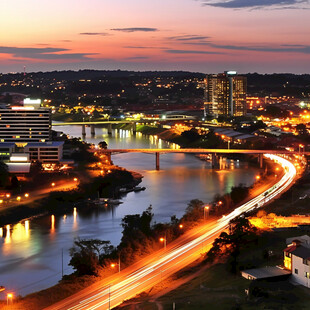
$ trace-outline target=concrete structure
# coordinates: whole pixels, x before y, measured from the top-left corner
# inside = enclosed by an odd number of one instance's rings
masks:
[[[49,141],[51,142],[41,143],[28,143],[24,148],[24,152],[29,154],[30,156],[30,160],[33,161],[38,161],[42,163],[58,162],[62,161],[63,147],[64,142],[60,141]]]
[[[246,278],[247,279],[252,280],[267,279],[276,278],[281,279],[278,277],[288,277],[291,273],[290,271],[280,268],[276,266],[271,266],[273,267],[254,268],[256,269],[243,270],[241,273],[242,277]]]
[[[42,108],[36,108],[32,106],[26,105],[28,106],[14,106],[10,108],[0,109],[0,142],[12,142],[16,143],[39,142],[43,142],[47,141],[51,139],[51,114],[50,109]]]
[[[292,272],[292,278],[291,278],[294,282],[310,288],[310,250],[309,237],[304,239],[305,235],[300,237],[293,238],[292,244],[291,242],[285,250],[284,248],[284,267]]]
[[[246,98],[247,82],[246,77],[238,76],[235,71],[228,71],[222,74],[212,75],[208,75],[205,79],[205,96],[204,101],[205,111],[205,115],[211,115],[217,117],[221,115],[226,116],[242,116],[246,114]]]

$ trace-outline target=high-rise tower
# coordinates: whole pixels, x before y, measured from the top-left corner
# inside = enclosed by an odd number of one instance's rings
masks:
[[[205,115],[211,115],[217,118],[219,115],[228,116],[242,116],[246,114],[246,96],[247,82],[246,77],[238,76],[236,71],[225,71],[227,72],[215,75],[207,75],[205,79],[205,97],[204,101],[205,109]]]

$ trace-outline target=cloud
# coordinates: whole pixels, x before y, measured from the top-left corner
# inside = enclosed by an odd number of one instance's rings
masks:
[[[285,44],[277,46],[254,46],[250,45],[246,46],[238,45],[225,45],[217,44],[210,42],[202,41],[200,42],[184,42],[184,44],[194,46],[207,46],[218,49],[232,50],[247,51],[268,52],[293,53],[297,53],[310,54],[310,45],[303,45]]]
[[[169,49],[164,51],[167,53],[174,54],[221,54],[223,53],[217,52],[208,51],[192,50],[179,50]]]
[[[135,56],[131,57],[123,58],[126,60],[140,60],[149,59],[149,57],[145,56]]]
[[[139,27],[134,27],[132,28],[116,28],[110,29],[111,31],[128,32],[126,33],[139,32],[155,32],[159,30],[156,28]]]
[[[247,8],[253,8],[276,7],[282,7],[286,9],[289,8],[295,8],[301,6],[299,5],[309,4],[309,0],[209,0],[207,1],[203,0],[203,5],[206,6],[210,6],[224,8],[238,9]]]
[[[15,58],[41,59],[51,60],[60,59],[71,59],[78,60],[89,59],[88,55],[95,55],[90,53],[60,53],[70,51],[69,49],[63,48],[43,47],[45,48],[26,48],[12,47],[0,46],[0,54],[11,54]]]
[[[207,36],[193,35],[184,35],[180,36],[176,36],[167,38],[170,40],[183,41],[189,41],[202,40],[211,38]]]
[[[281,45],[277,47],[269,46],[246,46],[230,45],[226,45],[210,44],[211,47],[230,50],[243,50],[248,51],[269,52],[288,52],[297,53],[310,54],[310,44],[309,46],[305,45],[301,46],[297,46],[291,45],[293,46],[285,45]]]
[[[80,35],[93,36],[108,36],[111,34],[104,32],[85,32],[83,33],[79,33]]]

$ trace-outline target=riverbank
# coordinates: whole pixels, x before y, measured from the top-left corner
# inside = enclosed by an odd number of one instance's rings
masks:
[[[99,197],[98,196],[98,192],[100,191],[101,197],[112,198],[118,193],[118,199],[121,195],[118,190],[121,187],[132,188],[138,185],[142,180],[143,176],[135,172],[131,172],[119,167],[109,165],[110,173],[104,176],[94,177],[87,182],[81,183],[76,190],[64,191],[51,191],[48,196],[41,199],[38,199],[28,204],[22,204],[8,209],[0,210],[0,226],[10,225],[29,218],[47,215],[62,215],[72,211],[77,206],[81,209],[86,209],[91,207],[89,202]]]
[[[42,309],[42,305],[46,306],[57,301],[62,299],[80,290],[85,287],[87,287],[91,284],[98,281],[103,280],[107,276],[114,272],[108,267],[102,274],[99,278],[90,277],[88,276],[80,278],[71,277],[71,279],[66,278],[57,285],[47,290],[42,291],[35,294],[32,294],[24,298],[17,302],[16,307],[12,307],[9,309],[20,309],[21,305],[23,310],[38,309]],[[203,209],[200,204],[199,208],[198,217],[193,220],[193,223],[198,223],[203,220]],[[171,235],[167,233],[167,226],[164,224],[156,224],[163,228],[169,237],[170,239]],[[187,228],[191,226],[188,222],[185,221],[181,223]],[[145,245],[143,251],[136,251],[140,253],[144,253],[144,256],[148,254],[145,251]],[[158,238],[156,238],[156,247],[162,247],[158,242]],[[195,210],[193,214],[198,214]],[[176,227],[179,232],[178,224]],[[155,251],[153,245],[151,248]],[[74,283],[78,284],[75,287]],[[169,239],[169,242],[173,240]],[[179,222],[176,222],[177,225]]]

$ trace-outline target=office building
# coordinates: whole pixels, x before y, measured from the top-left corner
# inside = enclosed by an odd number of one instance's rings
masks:
[[[47,141],[51,139],[51,114],[50,109],[44,108],[37,108],[33,106],[27,105],[22,106],[13,106],[9,108],[0,109],[0,142],[12,142],[16,143],[39,142],[43,142]]]
[[[205,111],[205,115],[210,115],[214,117],[217,117],[221,115],[228,117],[229,116],[242,116],[246,114],[246,96],[247,82],[246,77],[238,76],[236,71],[228,71],[227,72],[215,75],[207,75],[205,79],[205,96],[204,101]]]
[[[38,161],[42,163],[53,163],[62,161],[63,148],[64,142],[62,141],[48,141],[50,142],[40,143],[28,143],[24,148],[24,152],[30,155],[30,160],[33,161]]]

